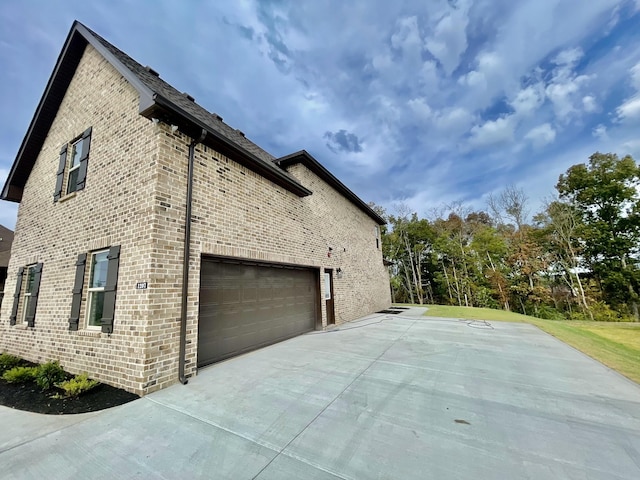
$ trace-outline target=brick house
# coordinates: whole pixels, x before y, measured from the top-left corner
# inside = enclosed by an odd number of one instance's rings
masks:
[[[14,232],[0,224],[0,305],[2,304],[4,293],[4,289],[10,257],[12,241],[14,236]]]
[[[84,372],[101,381],[143,395],[194,375],[198,368],[296,335],[348,321],[390,306],[388,274],[382,260],[379,227],[385,221],[304,150],[277,159],[159,77],[153,69],[142,66],[82,24],[74,22],[4,186],[1,199],[20,203],[0,320],[0,349],[37,362],[55,359],[73,373]]]

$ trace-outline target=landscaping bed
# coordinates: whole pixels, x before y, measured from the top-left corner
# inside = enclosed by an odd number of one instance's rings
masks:
[[[58,386],[52,385],[48,388],[42,388],[33,380],[11,383],[1,376],[3,372],[0,372],[0,405],[27,411],[45,414],[75,414],[96,411],[120,405],[139,398],[136,394],[104,384],[98,384],[89,389],[78,394],[70,395]],[[39,366],[21,359],[16,366],[23,367],[37,367]],[[63,380],[73,380],[73,376],[65,372]]]

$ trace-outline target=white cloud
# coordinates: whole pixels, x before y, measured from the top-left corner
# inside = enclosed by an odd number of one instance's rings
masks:
[[[454,107],[437,112],[434,116],[434,122],[436,127],[443,132],[452,135],[460,134],[466,131],[475,119],[474,115],[464,108],[458,107]]]
[[[415,49],[417,46],[420,50],[422,45],[422,40],[419,33],[418,25],[416,16],[412,16],[400,19],[397,22],[398,29],[391,37],[391,43],[394,48],[405,50]]]
[[[424,62],[420,70],[419,77],[419,81],[422,86],[428,89],[432,89],[437,87],[439,79],[438,73],[437,66],[436,62],[428,60]]]
[[[387,51],[383,51],[373,56],[372,60],[372,64],[375,69],[379,71],[385,70],[393,66],[393,62],[390,53]]]
[[[507,143],[513,140],[515,124],[513,116],[501,117],[495,120],[488,121],[481,125],[474,126],[471,130],[471,136],[469,141],[470,145],[477,147],[484,147],[492,145]]]
[[[549,123],[545,123],[532,129],[523,137],[527,140],[529,140],[534,147],[539,148],[548,144],[554,141],[556,137],[556,132]]]
[[[425,42],[425,46],[429,51],[440,63],[448,77],[458,67],[461,55],[466,51],[468,46],[467,42],[466,29],[469,23],[468,12],[468,7],[465,2],[458,2],[455,8],[444,15],[437,23],[433,29],[433,33],[429,36]]]
[[[596,138],[603,140],[608,140],[608,135],[606,126],[602,124],[597,125],[592,131],[592,135]]]
[[[432,114],[432,111],[425,99],[426,98],[420,97],[422,98],[416,98],[412,99],[407,102],[409,107],[416,115],[418,117],[423,120],[431,118]]]
[[[583,108],[586,113],[590,113],[595,112],[598,108],[595,98],[591,95],[587,95],[582,98],[582,102]]]
[[[530,86],[519,91],[515,97],[510,103],[511,106],[517,114],[524,116],[530,116],[538,110],[543,103],[545,98],[544,87],[540,82],[538,84]]]
[[[585,75],[575,76],[576,75],[565,76],[564,68],[546,88],[546,94],[552,103],[556,115],[561,122],[566,122],[572,114],[579,111],[576,104],[583,86],[590,80],[590,77]]]
[[[581,48],[577,47],[576,48],[568,49],[561,52],[551,61],[560,66],[570,66],[572,67],[583,57],[584,53]]]
[[[461,76],[458,81],[459,84],[480,90],[486,90],[490,82],[501,75],[504,65],[502,60],[499,55],[494,52],[481,52],[476,58],[476,69],[470,71],[466,74]]]
[[[640,118],[640,94],[627,100],[616,109],[617,116],[619,120],[623,122],[632,121]]]

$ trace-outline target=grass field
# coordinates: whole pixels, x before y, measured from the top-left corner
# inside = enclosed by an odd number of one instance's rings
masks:
[[[573,321],[560,321],[544,320],[533,317],[511,312],[482,308],[432,305],[428,305],[427,316],[485,320],[490,321],[523,322],[532,324],[615,370],[630,379],[640,384],[640,323],[625,323]]]

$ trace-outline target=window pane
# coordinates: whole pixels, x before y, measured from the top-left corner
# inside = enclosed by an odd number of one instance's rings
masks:
[[[76,191],[77,189],[77,181],[79,172],[79,168],[76,168],[76,169],[69,172],[69,177],[67,189],[67,193],[71,193]]]
[[[22,317],[24,322],[26,322],[26,316],[29,309],[29,306],[31,302],[31,296],[29,295],[25,295],[24,300],[23,312]]]
[[[27,269],[26,288],[25,293],[32,293],[34,283],[34,279],[35,273],[34,267],[28,267]]]
[[[326,273],[324,274],[325,284],[325,299],[330,301],[331,297],[331,275],[330,273]]]
[[[104,287],[106,283],[107,276],[108,260],[108,251],[104,251],[93,254],[92,259],[92,263],[91,276],[89,288],[97,288]]]
[[[77,167],[80,163],[80,158],[82,150],[83,140],[81,139],[74,144],[73,145],[72,155],[71,159],[70,168]]]
[[[95,292],[89,292],[89,299],[88,326],[101,326],[101,319],[103,315],[104,300],[105,292],[101,291]]]

